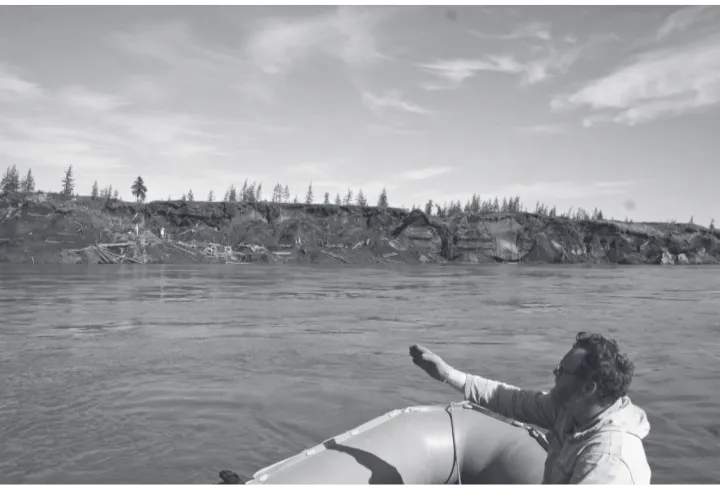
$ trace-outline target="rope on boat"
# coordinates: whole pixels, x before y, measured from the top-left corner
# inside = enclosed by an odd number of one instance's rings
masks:
[[[447,408],[450,417],[451,427],[452,439],[454,454],[454,462],[452,470],[455,468],[457,472],[457,484],[462,484],[461,475],[460,451],[456,441],[454,420],[453,413],[453,405],[460,405],[466,402],[451,402]]]
[[[514,420],[510,423],[514,426],[522,428],[528,431],[529,435],[536,440],[539,445],[547,452],[549,448],[549,444],[546,438],[543,433],[533,427],[529,425],[516,420]]]
[[[457,483],[462,485],[461,475],[460,446],[457,445],[455,434],[455,428],[453,410],[453,406],[464,406],[486,410],[485,408],[467,401],[451,402],[446,408],[450,416],[452,437],[454,452],[454,463],[452,467],[452,474],[455,468],[457,472]],[[512,420],[508,422],[513,426],[525,429],[531,437],[535,439],[540,446],[548,452],[549,444],[544,434],[532,426],[516,420]]]
[[[499,416],[506,422],[513,426],[525,429],[531,437],[535,439],[540,446],[547,452],[549,448],[549,444],[544,433],[532,426],[526,423],[506,417],[479,405],[468,401],[455,403],[458,405],[463,405],[470,408],[475,408],[483,411],[490,412],[494,415]]]

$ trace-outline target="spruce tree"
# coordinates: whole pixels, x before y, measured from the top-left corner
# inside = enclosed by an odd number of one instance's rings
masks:
[[[147,188],[141,176],[138,176],[134,182],[131,187],[131,191],[132,195],[136,198],[136,202],[140,201],[144,201],[146,198]]]
[[[65,176],[62,181],[63,187],[62,194],[68,196],[72,196],[74,189],[75,184],[72,169],[72,163],[65,173]]]
[[[20,184],[20,188],[22,192],[30,193],[35,191],[35,182],[32,173],[31,169],[29,169],[27,174]]]
[[[313,194],[312,183],[309,183],[305,201],[306,204],[313,204]]]
[[[388,198],[386,190],[386,188],[383,188],[378,200],[377,205],[380,208],[384,208],[382,209],[388,208]]]
[[[363,194],[362,190],[360,189],[356,197],[356,201],[357,205],[361,207],[365,207],[367,205],[367,201]]]

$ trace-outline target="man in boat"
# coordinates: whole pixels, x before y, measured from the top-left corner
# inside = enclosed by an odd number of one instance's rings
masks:
[[[516,387],[456,370],[426,348],[416,345],[411,346],[410,353],[414,362],[432,377],[464,393],[465,399],[509,418],[548,430],[547,438],[549,445],[543,480],[544,484],[619,483],[650,484],[651,474],[642,442],[651,429],[645,413],[627,397],[635,366],[626,355],[620,353],[616,341],[597,334],[579,333],[573,346],[553,371],[555,386],[547,393],[520,389]]]

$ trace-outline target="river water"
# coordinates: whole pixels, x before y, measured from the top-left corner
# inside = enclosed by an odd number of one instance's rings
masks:
[[[713,267],[458,266],[357,268],[231,265],[216,266],[47,266],[0,266],[0,481],[7,483],[206,483],[218,481],[218,471],[229,468],[247,480],[253,472],[390,410],[418,404],[441,404],[463,399],[447,386],[434,382],[409,361],[408,345],[421,342],[456,367],[525,387],[548,389],[552,383],[552,371],[580,329],[610,333],[635,360],[637,371],[629,396],[647,411],[653,429],[645,444],[655,483],[720,483],[720,269]]]

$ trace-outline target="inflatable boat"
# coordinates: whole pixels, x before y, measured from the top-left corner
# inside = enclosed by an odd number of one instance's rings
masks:
[[[455,483],[478,484],[541,484],[546,453],[546,441],[541,432],[527,425],[504,418],[468,402],[461,402],[448,405],[411,407],[392,411],[296,455],[258,471],[247,484],[405,484],[442,484]]]

